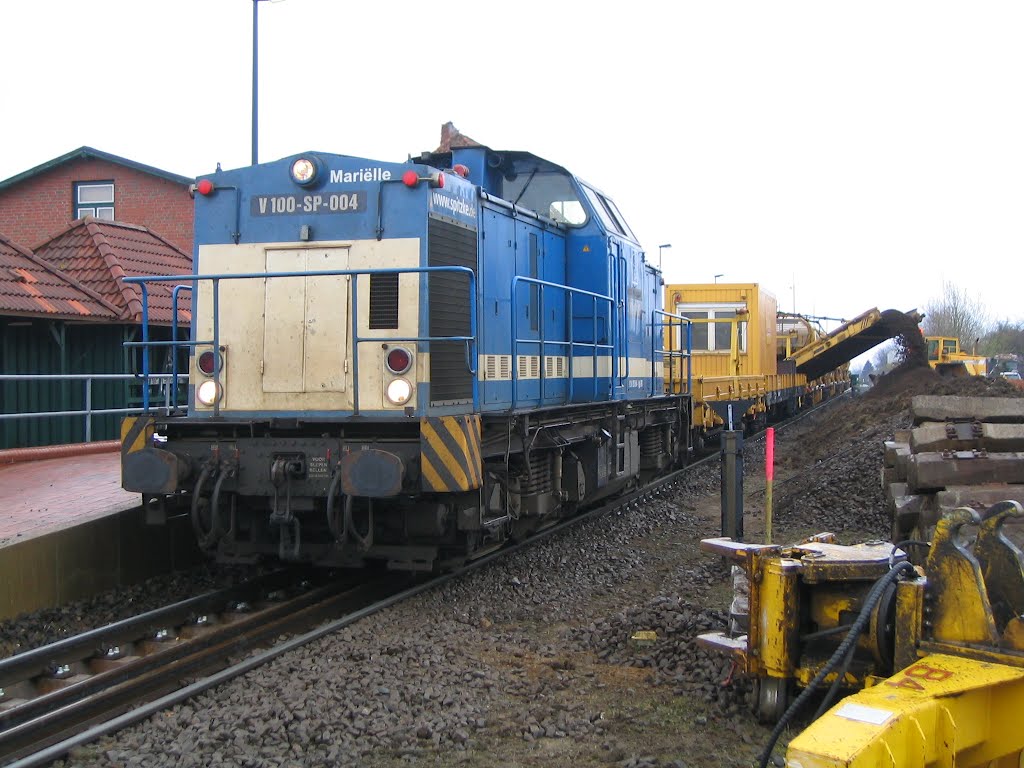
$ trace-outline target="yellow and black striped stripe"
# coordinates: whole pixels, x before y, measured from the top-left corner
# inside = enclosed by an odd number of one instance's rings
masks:
[[[121,423],[121,453],[122,457],[141,450],[151,444],[154,431],[154,418],[150,416],[125,416]]]
[[[479,488],[482,483],[481,434],[480,415],[425,417],[421,422],[420,458],[423,490],[438,492],[464,491]]]

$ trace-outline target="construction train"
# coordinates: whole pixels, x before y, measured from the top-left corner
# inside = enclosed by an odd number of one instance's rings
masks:
[[[195,183],[195,247],[193,275],[140,279],[145,307],[191,294],[191,332],[188,342],[142,340],[145,377],[182,346],[188,349],[188,402],[126,418],[122,426],[123,487],[143,495],[155,521],[176,510],[188,511],[201,547],[221,561],[246,562],[267,556],[319,565],[357,567],[378,560],[397,570],[449,569],[608,496],[631,490],[679,466],[723,429],[745,429],[847,389],[846,361],[897,332],[888,314],[873,310],[825,339],[794,317],[778,321],[774,298],[754,284],[666,286],[612,198],[560,166],[524,151],[497,152],[480,145],[430,153],[396,164],[316,151],[203,177]]]

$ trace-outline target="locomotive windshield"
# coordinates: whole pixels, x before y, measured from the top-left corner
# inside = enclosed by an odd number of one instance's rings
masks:
[[[506,175],[503,187],[503,197],[519,206],[530,209],[557,222],[575,226],[584,224],[586,220],[586,213],[568,176],[563,170],[546,169],[536,166],[531,170],[517,173],[511,180]]]
[[[584,184],[583,188],[602,221],[607,229],[636,241],[637,239],[626,223],[621,213],[613,201],[599,192]]]

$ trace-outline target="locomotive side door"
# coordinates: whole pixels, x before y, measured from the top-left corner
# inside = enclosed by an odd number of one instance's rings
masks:
[[[264,319],[263,392],[346,392],[350,352],[351,327],[349,314],[351,278],[347,276],[316,276],[316,272],[347,269],[348,248],[268,250],[266,254],[266,268],[268,273],[306,271],[306,276],[266,278]]]
[[[609,237],[609,255],[612,278],[615,319],[614,320],[614,335],[616,347],[614,353],[616,358],[615,375],[613,382],[613,391],[620,392],[626,381],[628,374],[629,352],[629,332],[627,319],[628,305],[628,264],[622,253],[622,245],[615,237]]]

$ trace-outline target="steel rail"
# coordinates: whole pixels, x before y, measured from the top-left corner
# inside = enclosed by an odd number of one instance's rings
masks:
[[[278,634],[292,632],[355,602],[361,605],[378,598],[382,587],[394,592],[401,577],[371,585],[357,585],[339,580],[315,587],[292,598],[255,607],[246,613],[220,610],[220,622],[185,625],[175,636],[157,640],[135,640],[134,647],[146,646],[143,655],[130,654],[109,659],[101,658],[76,665],[90,670],[58,681],[45,680],[39,695],[20,701],[12,701],[0,714],[0,764],[37,751],[98,720],[120,712],[139,701],[178,686],[178,681],[224,665],[227,658],[266,642]],[[42,659],[44,648],[34,654]],[[34,663],[23,667],[32,671]]]

